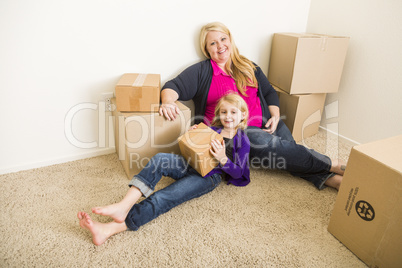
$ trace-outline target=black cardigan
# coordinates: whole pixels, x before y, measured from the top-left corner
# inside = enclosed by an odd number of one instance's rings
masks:
[[[187,68],[175,78],[165,83],[162,89],[169,88],[177,92],[179,96],[179,100],[185,101],[192,100],[194,101],[195,111],[195,124],[202,122],[204,117],[206,106],[207,98],[211,83],[212,82],[213,72],[212,66],[209,59],[195,64]],[[260,67],[256,66],[255,74],[258,84],[258,94],[261,104],[263,120],[263,127],[271,116],[268,109],[268,105],[274,105],[279,107],[279,99],[277,94]]]

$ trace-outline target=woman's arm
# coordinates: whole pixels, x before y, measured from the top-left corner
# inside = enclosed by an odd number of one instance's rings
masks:
[[[199,83],[200,75],[202,72],[202,67],[208,62],[201,62],[193,65],[187,68],[178,75],[178,76],[167,82],[166,82],[161,91],[161,106],[159,110],[160,115],[164,117],[169,120],[174,120],[177,116],[179,110],[174,101],[180,100],[185,101],[190,100],[194,98],[199,88]]]
[[[263,72],[262,72],[261,68],[257,66],[256,76],[259,83],[259,89],[261,92],[265,101],[268,106],[268,110],[271,116],[265,125],[265,128],[261,129],[271,134],[275,131],[279,122],[280,117],[279,100],[278,95],[276,91],[269,82],[267,78]]]
[[[267,121],[266,126],[265,124],[266,129],[261,129],[271,134],[275,131],[279,122],[280,116],[280,110],[278,106],[274,105],[269,105],[268,108],[271,115],[271,118]]]
[[[179,96],[177,92],[172,89],[168,88],[166,88],[161,91],[161,105],[159,109],[159,114],[169,120],[175,120],[177,116],[180,111],[180,110],[175,102],[178,100]]]

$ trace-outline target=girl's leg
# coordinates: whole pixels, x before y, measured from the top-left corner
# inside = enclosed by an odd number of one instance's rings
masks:
[[[156,185],[163,176],[168,176],[178,180],[187,173],[188,165],[184,158],[178,155],[163,153],[158,153],[152,158],[141,172],[133,178],[129,184],[130,188],[122,201],[114,204],[102,207],[96,207],[92,209],[92,212],[98,214],[112,217],[117,222],[121,223],[126,219],[127,215],[130,210],[142,195],[148,197],[154,190]]]
[[[129,213],[125,221],[127,226],[131,230],[136,230],[141,226],[151,221],[160,215],[181,204],[187,201],[210,192],[218,186],[221,181],[221,176],[218,174],[203,178],[194,170],[191,167],[187,175],[177,180],[168,186],[154,193],[149,197],[134,206]]]
[[[114,222],[104,223],[100,223],[92,220],[88,214],[84,212],[78,212],[77,216],[80,222],[81,227],[90,231],[92,235],[92,240],[95,245],[100,245],[104,243],[107,239],[113,235],[121,232],[127,230],[127,226],[124,222],[120,223]]]

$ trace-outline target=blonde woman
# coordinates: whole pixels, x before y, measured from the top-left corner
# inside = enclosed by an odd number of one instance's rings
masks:
[[[295,143],[289,130],[280,119],[279,101],[277,94],[259,67],[239,53],[229,29],[221,23],[215,22],[202,27],[200,35],[200,43],[201,49],[207,59],[189,67],[176,77],[165,84],[161,92],[161,104],[159,112],[169,120],[175,120],[179,110],[174,101],[179,100],[193,100],[195,105],[195,123],[203,122],[210,126],[213,117],[216,104],[221,97],[231,91],[237,92],[247,103],[249,111],[248,127],[246,132],[251,144],[250,155],[253,159],[253,163],[268,169],[281,169],[289,171],[294,175],[305,179],[313,183],[319,190],[329,186],[339,189],[343,176],[344,170],[339,161],[333,161],[328,157]]]

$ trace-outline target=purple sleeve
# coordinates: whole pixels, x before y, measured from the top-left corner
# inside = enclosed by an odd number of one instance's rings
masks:
[[[247,185],[250,181],[249,158],[250,147],[250,143],[246,135],[245,136],[244,132],[240,140],[241,144],[236,144],[235,147],[237,148],[235,154],[235,160],[234,158],[235,163],[228,159],[227,163],[220,168],[231,177],[227,181],[237,186],[243,186]]]

